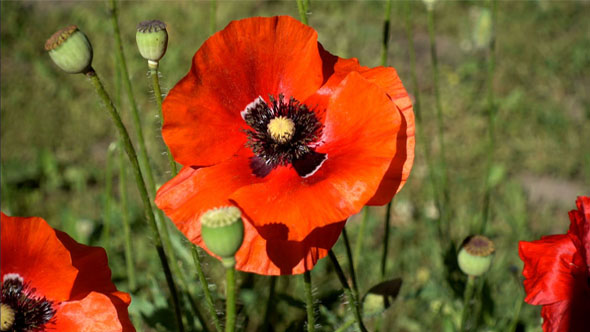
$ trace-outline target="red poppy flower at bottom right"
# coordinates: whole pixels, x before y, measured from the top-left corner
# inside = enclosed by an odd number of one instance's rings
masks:
[[[590,197],[578,197],[576,202],[577,210],[569,211],[570,221],[570,227],[567,234],[544,236],[539,240],[531,242],[520,241],[519,246],[519,254],[524,263],[523,275],[526,279],[524,285],[527,296],[524,300],[529,304],[542,305],[543,328],[544,332],[559,332],[566,331],[579,332],[588,331],[590,327],[589,319],[590,315]]]

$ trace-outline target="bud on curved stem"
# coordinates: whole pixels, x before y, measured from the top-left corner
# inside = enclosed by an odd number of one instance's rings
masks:
[[[90,70],[93,56],[93,49],[88,39],[84,33],[78,29],[77,25],[71,25],[54,33],[45,43],[45,50],[48,51],[51,58],[58,67],[66,72],[73,74],[80,73],[85,73]]]

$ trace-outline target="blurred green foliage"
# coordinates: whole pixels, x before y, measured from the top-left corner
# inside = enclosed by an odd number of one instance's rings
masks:
[[[523,297],[518,240],[534,240],[545,234],[564,233],[569,225],[567,211],[573,208],[576,195],[590,195],[590,94],[586,93],[590,83],[590,5],[582,1],[540,1],[498,2],[494,91],[497,105],[495,165],[486,179],[487,142],[486,51],[491,35],[491,16],[485,1],[436,2],[436,28],[452,210],[451,243],[439,243],[435,224],[438,218],[421,145],[430,144],[436,156],[434,97],[425,8],[421,2],[412,2],[418,78],[422,99],[423,132],[428,141],[419,143],[410,181],[394,201],[388,275],[403,278],[402,291],[390,309],[368,323],[371,329],[379,325],[382,331],[455,331],[460,317],[465,277],[456,270],[455,249],[480,220],[485,185],[493,187],[492,212],[487,235],[496,242],[497,251],[491,271],[480,281],[482,305],[479,316],[481,331],[505,331]],[[129,129],[129,106],[117,87],[112,32],[106,3],[100,2],[1,1],[1,151],[2,211],[13,216],[40,216],[85,244],[106,246],[114,279],[120,289],[132,293],[132,317],[141,330],[166,330],[174,326],[166,299],[164,281],[143,219],[135,188],[130,184],[132,226],[139,287],[135,290],[127,289],[117,185],[106,185],[107,151],[116,134],[85,77],[67,74],[54,67],[43,48],[45,40],[55,31],[69,24],[76,24],[89,36],[95,51],[94,66],[117,101]],[[159,131],[159,122],[145,63],[135,47],[135,26],[140,20],[159,19],[167,23],[170,40],[167,54],[161,62],[163,90],[168,90],[189,70],[192,56],[210,33],[209,2],[124,2],[120,6],[120,24],[130,73],[143,118],[150,153],[159,185],[170,179]],[[366,66],[378,66],[385,1],[312,1],[309,23],[317,30],[324,48],[342,57],[356,57]],[[322,260],[312,274],[322,331],[331,331],[351,318],[330,263]],[[279,277],[270,320],[274,331],[300,331],[305,319],[301,277]],[[384,208],[371,208],[361,257],[356,257],[360,291],[364,293],[378,282]],[[241,314],[237,322],[249,332],[261,327],[270,278],[239,273]],[[218,3],[216,24],[219,30],[232,20],[252,16],[290,15],[298,18],[296,2],[254,1],[222,1]],[[388,64],[395,67],[411,94],[408,42],[406,38],[404,2],[393,3]],[[176,231],[173,242],[185,273],[193,280],[191,292],[201,294],[185,239]],[[220,263],[207,257],[205,266],[216,301],[221,305],[223,284]],[[524,305],[516,326],[519,331],[540,330],[540,308]],[[109,242],[100,237],[106,214],[112,220]],[[361,218],[355,215],[348,224],[349,235],[356,232]],[[334,250],[344,263],[344,246],[339,242]],[[117,182],[117,166],[112,167]],[[114,200],[107,204],[107,194]]]

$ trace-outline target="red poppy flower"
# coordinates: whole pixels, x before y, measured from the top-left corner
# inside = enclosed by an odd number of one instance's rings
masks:
[[[199,216],[210,209],[235,203],[242,211],[245,221],[245,242],[236,255],[237,269],[263,274],[294,274],[309,270],[335,243],[347,218],[356,213],[366,204],[379,205],[387,203],[404,184],[410,172],[414,155],[414,121],[411,101],[394,69],[361,67],[356,59],[341,59],[325,51],[317,41],[317,32],[288,16],[267,18],[251,18],[233,22],[207,40],[194,56],[191,70],[169,93],[163,105],[163,136],[176,161],[185,166],[178,175],[158,191],[156,202],[192,242],[204,247],[200,234]]]
[[[534,242],[519,242],[519,254],[524,263],[523,275],[526,279],[524,284],[527,295],[525,301],[530,304],[543,306],[541,313],[544,321],[543,326],[543,331],[588,331],[588,317],[590,317],[590,197],[577,197],[577,210],[569,211],[570,221],[570,227],[567,234],[546,236]]]
[[[1,213],[1,262],[2,330],[19,331],[102,331],[135,331],[129,319],[127,310],[130,300],[129,294],[117,291],[110,278],[111,274],[104,249],[82,245],[76,242],[65,233],[51,228],[43,219],[35,217],[30,218],[10,217]]]

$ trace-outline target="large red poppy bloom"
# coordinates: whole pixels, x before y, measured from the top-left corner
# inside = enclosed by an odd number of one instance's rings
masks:
[[[526,279],[524,284],[527,295],[525,301],[530,304],[543,306],[541,313],[543,318],[543,328],[544,332],[571,331],[588,331],[588,319],[590,315],[590,197],[577,197],[577,210],[569,211],[570,223],[568,234],[546,236],[534,242],[519,242],[519,254],[524,263],[523,275]]]
[[[356,213],[365,205],[385,205],[404,184],[410,172],[414,155],[414,120],[411,101],[394,68],[369,68],[360,66],[356,59],[342,59],[326,52],[317,41],[317,32],[288,16],[267,18],[250,18],[232,22],[223,30],[210,37],[195,54],[190,72],[169,92],[163,106],[163,136],[176,161],[185,166],[178,175],[158,190],[156,202],[190,241],[204,247],[200,234],[200,216],[209,209],[234,203],[243,211],[245,222],[245,242],[236,255],[237,269],[262,274],[296,274],[311,269],[319,258],[324,257],[337,239],[347,218]]]
[[[111,274],[104,249],[79,244],[66,234],[50,227],[43,219],[35,217],[30,218],[10,217],[1,213],[1,268],[0,274],[2,301],[2,325],[10,326],[9,331],[70,331],[74,332],[135,331],[129,319],[127,310],[130,300],[129,294],[117,291],[110,278]]]

